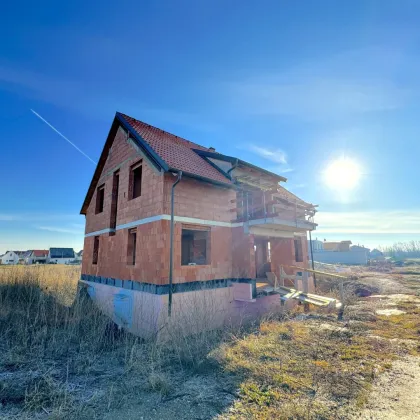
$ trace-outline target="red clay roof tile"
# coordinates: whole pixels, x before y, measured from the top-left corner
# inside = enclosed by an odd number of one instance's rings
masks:
[[[35,257],[44,257],[48,256],[48,252],[50,251],[46,250],[33,250],[32,255]]]
[[[155,152],[171,168],[219,182],[232,185],[232,181],[225,176],[204,159],[196,154],[192,149],[211,150],[204,147],[137,120],[124,114],[120,114],[132,127],[140,136]]]

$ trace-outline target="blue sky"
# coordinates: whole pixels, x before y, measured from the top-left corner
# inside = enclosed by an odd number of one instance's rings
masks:
[[[31,108],[52,124],[94,160],[98,159],[115,112],[120,111],[194,141],[285,175],[289,189],[308,201],[319,204],[317,238],[348,239],[370,246],[420,238],[419,155],[420,73],[420,3],[414,1],[220,1],[216,0],[116,2],[104,1],[98,2],[37,2],[10,2],[3,6],[0,18],[0,135],[1,153],[0,250],[71,246],[78,250],[82,247],[84,219],[79,212],[95,166],[34,115]],[[363,174],[358,186],[344,197],[326,186],[322,173],[331,161],[344,155],[359,163]]]

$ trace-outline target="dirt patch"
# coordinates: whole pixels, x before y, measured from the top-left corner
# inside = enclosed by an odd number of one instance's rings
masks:
[[[387,316],[396,315],[401,315],[406,313],[407,312],[397,309],[378,309],[377,311],[376,309],[376,314],[381,315]]]
[[[406,302],[419,303],[420,305],[420,299],[416,296],[405,294],[397,293],[399,294],[381,295],[374,295],[370,296],[370,299],[381,300],[385,300],[388,304],[393,303]]]
[[[366,407],[360,412],[351,416],[352,419],[382,419],[386,420],[407,419],[420,419],[420,366],[418,357],[408,356],[400,360],[395,361],[391,369],[387,372],[381,375],[375,382],[367,403]]]
[[[404,294],[393,294],[389,295],[373,295],[368,298],[380,309],[376,309],[375,313],[378,315],[390,316],[395,315],[402,315],[408,313],[405,310],[394,308],[399,306],[403,308],[408,305],[412,307],[413,306],[420,306],[420,298],[412,295]]]
[[[210,375],[206,376],[193,376],[178,383],[168,395],[161,395],[158,393],[143,393],[139,395],[125,406],[120,408],[111,410],[102,417],[105,420],[112,420],[118,418],[130,420],[161,420],[167,420],[187,418],[196,419],[211,419],[216,417],[220,411],[231,404],[238,395],[231,388],[229,378],[215,375]]]

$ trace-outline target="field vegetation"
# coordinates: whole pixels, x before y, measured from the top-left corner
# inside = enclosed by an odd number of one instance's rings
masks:
[[[391,369],[394,361],[407,356],[417,356],[419,352],[420,310],[417,300],[402,298],[392,307],[401,310],[400,314],[388,316],[376,314],[375,299],[358,298],[348,289],[344,323],[338,321],[334,313],[304,313],[301,307],[287,315],[271,317],[243,327],[203,333],[192,337],[177,336],[168,342],[143,341],[117,328],[83,295],[76,297],[79,268],[62,266],[0,267],[0,418],[58,418],[62,419],[123,418],[163,419],[167,418],[292,419],[323,419],[344,418],[363,407],[378,375]],[[420,289],[416,275],[396,273],[389,278],[414,297]],[[330,284],[329,292],[336,293],[335,286]]]

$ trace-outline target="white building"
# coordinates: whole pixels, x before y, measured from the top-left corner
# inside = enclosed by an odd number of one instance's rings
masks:
[[[324,248],[323,241],[321,241],[317,239],[313,240],[312,241],[312,249],[315,253],[315,251],[319,251],[324,250]]]
[[[50,248],[48,256],[48,261],[49,263],[58,264],[67,264],[75,259],[75,254],[73,248]]]
[[[28,252],[30,253],[29,254],[25,259],[25,264],[43,264],[47,263],[48,256],[49,252],[48,250],[32,250]]]
[[[20,251],[7,251],[1,258],[1,264],[8,265],[13,265],[18,264],[20,257]]]
[[[317,240],[312,241],[313,253],[313,257],[314,261],[323,263],[332,264],[362,265],[366,265],[369,257],[369,249],[359,245],[351,246],[351,241],[347,240],[334,242],[328,241],[321,241]]]
[[[350,247],[350,250],[353,251],[363,251],[367,253],[368,254],[370,253],[370,249],[366,247],[359,245],[354,245]]]

